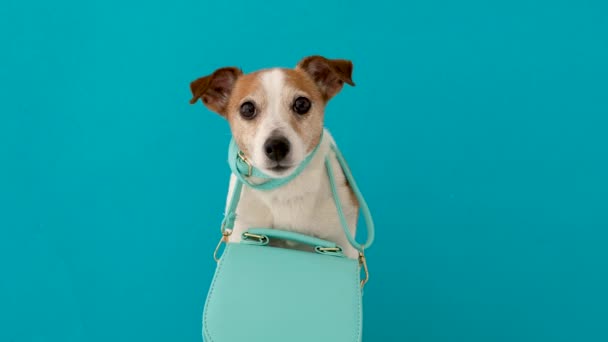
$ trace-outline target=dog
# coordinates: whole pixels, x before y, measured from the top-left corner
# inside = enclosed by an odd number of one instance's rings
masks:
[[[304,170],[290,182],[278,188],[270,190],[257,190],[244,185],[236,212],[236,221],[228,242],[239,242],[243,231],[252,227],[274,228],[291,231],[331,241],[341,246],[346,257],[358,258],[358,251],[350,245],[341,225],[328,178],[325,161],[327,155],[333,167],[338,193],[350,232],[355,237],[359,206],[355,195],[331,149],[331,144],[337,144],[324,123],[325,109],[328,102],[342,90],[345,84],[356,86],[352,79],[353,62],[343,59],[331,59],[317,55],[302,58],[294,68],[275,67],[262,69],[246,74],[238,67],[223,67],[206,76],[198,78],[189,84],[192,94],[191,105],[199,100],[210,110],[220,115],[227,120],[233,138],[239,148],[252,165],[271,177],[281,178],[290,175],[317,147],[316,152]],[[229,181],[226,209],[232,195],[236,179],[232,173]],[[299,249],[307,248],[292,242],[284,242],[285,247]]]

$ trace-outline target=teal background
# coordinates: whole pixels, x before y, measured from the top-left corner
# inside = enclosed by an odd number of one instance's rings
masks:
[[[201,105],[189,106],[189,82],[222,66],[237,65],[248,71],[271,66],[292,66],[304,56],[315,54],[353,60],[355,87],[347,87],[328,106],[327,124],[340,144],[373,211],[377,227],[377,243],[368,251],[372,276],[365,293],[365,341],[608,341],[608,100],[608,7],[606,1],[294,1],[237,2],[233,1],[69,1],[57,2],[2,0],[0,14],[0,341],[201,341],[201,310],[215,264],[210,257],[218,237],[229,172],[225,159],[229,130],[224,120]]]

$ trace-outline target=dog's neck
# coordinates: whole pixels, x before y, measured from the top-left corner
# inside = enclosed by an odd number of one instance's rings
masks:
[[[325,159],[327,155],[331,150],[330,146],[334,141],[328,131],[325,130],[323,139],[319,143],[317,150],[306,167],[293,179],[288,183],[275,189],[267,190],[258,190],[252,189],[255,194],[268,205],[272,208],[280,208],[286,205],[293,206],[305,200],[310,201],[314,201],[320,197],[326,197],[329,193],[326,181]],[[261,183],[267,180],[252,178],[252,182]]]
[[[315,222],[314,217],[319,204],[331,199],[331,195],[327,178],[325,164],[325,159],[330,150],[330,143],[331,139],[323,139],[316,153],[312,158],[306,168],[296,177],[288,183],[273,190],[265,191],[253,190],[252,193],[261,201],[266,204],[272,215],[273,226],[280,228],[295,229],[310,222]]]
[[[234,138],[231,140],[229,150],[229,163],[232,173],[238,178],[240,182],[254,189],[267,191],[279,188],[289,183],[296,178],[307,168],[309,163],[316,155],[323,141],[323,134],[319,142],[308,154],[294,169],[290,174],[279,178],[268,175],[253,165],[250,159],[241,152]]]

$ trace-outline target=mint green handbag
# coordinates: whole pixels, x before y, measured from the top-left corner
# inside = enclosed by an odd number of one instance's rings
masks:
[[[237,181],[222,227],[222,238],[213,256],[218,262],[203,310],[203,337],[205,342],[330,342],[358,342],[362,340],[362,290],[369,277],[364,251],[372,244],[374,237],[374,227],[370,212],[340,151],[333,145],[332,150],[340,164],[347,179],[359,201],[367,225],[367,241],[363,244],[358,243],[348,229],[336,189],[332,167],[327,156],[325,163],[342,228],[352,246],[359,251],[359,259],[346,258],[342,252],[342,248],[332,242],[301,234],[278,229],[252,227],[242,234],[240,242],[227,242],[235,220],[235,212],[243,184],[250,186],[245,177],[253,175],[260,177],[266,176],[251,166],[232,140],[229,152],[229,163]],[[266,189],[281,186],[297,176],[306,166],[314,153],[287,179],[270,179],[263,185]],[[274,241],[289,240],[310,246],[313,252],[272,246]],[[225,242],[221,258],[217,255]]]

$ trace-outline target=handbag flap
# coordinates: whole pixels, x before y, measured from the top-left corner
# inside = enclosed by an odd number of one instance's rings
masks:
[[[243,341],[262,342],[308,342],[313,341],[356,342],[361,340],[362,297],[360,283],[360,267],[357,260],[302,251],[266,246],[251,245],[243,243],[228,243],[217,267],[208,293],[203,316],[203,334],[207,342],[238,342]]]

